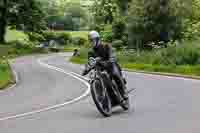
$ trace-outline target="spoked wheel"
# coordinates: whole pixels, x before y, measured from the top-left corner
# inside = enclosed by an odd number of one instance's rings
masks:
[[[113,86],[115,89],[115,95],[118,97],[118,101],[120,105],[125,111],[128,110],[129,110],[130,106],[129,98],[124,101],[121,103],[121,100],[122,96],[120,95],[123,93],[118,90],[118,87],[115,81],[113,79],[112,83],[113,81]],[[120,99],[120,97],[121,97],[121,98]]]
[[[92,97],[95,103],[97,108],[99,111],[103,116],[107,117],[111,116],[112,110],[111,100],[110,99],[108,94],[106,90],[106,88],[102,87],[105,85],[102,85],[100,80],[94,80],[92,84],[91,85],[91,91]]]

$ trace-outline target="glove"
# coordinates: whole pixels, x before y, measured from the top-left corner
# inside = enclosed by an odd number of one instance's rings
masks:
[[[84,76],[88,74],[90,70],[89,66],[87,65],[85,65],[85,68],[81,75]]]
[[[101,57],[97,57],[95,58],[96,62],[100,62],[102,60]]]
[[[81,75],[84,76],[88,74],[88,71],[84,70]]]

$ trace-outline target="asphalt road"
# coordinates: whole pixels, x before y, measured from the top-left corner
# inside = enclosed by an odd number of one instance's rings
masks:
[[[15,60],[12,65],[13,68],[17,73],[19,80],[16,86],[0,93],[0,133],[104,133],[160,133],[200,133],[200,81],[181,78],[175,78],[163,76],[159,76],[144,74],[124,72],[128,82],[128,88],[136,88],[136,90],[130,94],[131,108],[129,112],[123,112],[121,108],[114,108],[112,117],[108,118],[102,117],[98,112],[90,96],[85,96],[88,92],[87,84],[80,79],[75,77],[71,72],[80,73],[82,67],[66,62],[66,59],[69,54],[55,54],[53,55],[45,55],[21,57]],[[73,104],[69,102],[74,101]]]

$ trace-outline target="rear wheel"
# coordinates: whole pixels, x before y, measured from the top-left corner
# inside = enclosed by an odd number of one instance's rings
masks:
[[[103,116],[107,117],[111,116],[112,107],[110,98],[107,92],[107,90],[104,86],[99,79],[95,80],[94,80],[91,85],[91,91],[92,97],[96,106],[99,111]]]
[[[113,87],[114,85],[115,91],[117,93],[115,93],[118,98],[118,101],[120,105],[125,111],[128,110],[129,110],[130,106],[129,98],[125,100],[122,102],[121,99],[123,99],[122,96],[122,92],[119,91],[118,86],[115,81],[116,80],[111,81],[113,82]]]

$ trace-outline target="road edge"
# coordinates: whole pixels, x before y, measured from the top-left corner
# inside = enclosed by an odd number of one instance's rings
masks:
[[[133,69],[123,68],[122,67],[123,71],[128,72],[133,72],[138,73],[149,74],[154,75],[167,76],[181,78],[189,79],[200,80],[200,76],[186,75],[174,73],[160,72],[155,72],[145,71]],[[72,64],[80,65],[84,65],[83,64],[75,63],[71,61],[69,60],[71,59],[65,59],[68,61]]]
[[[200,76],[196,76],[186,75],[179,74],[171,73],[155,72],[141,71],[140,70],[126,69],[126,68],[122,70],[128,72],[133,72],[147,74],[155,75],[166,76],[174,77],[181,78],[189,79],[200,80]]]

